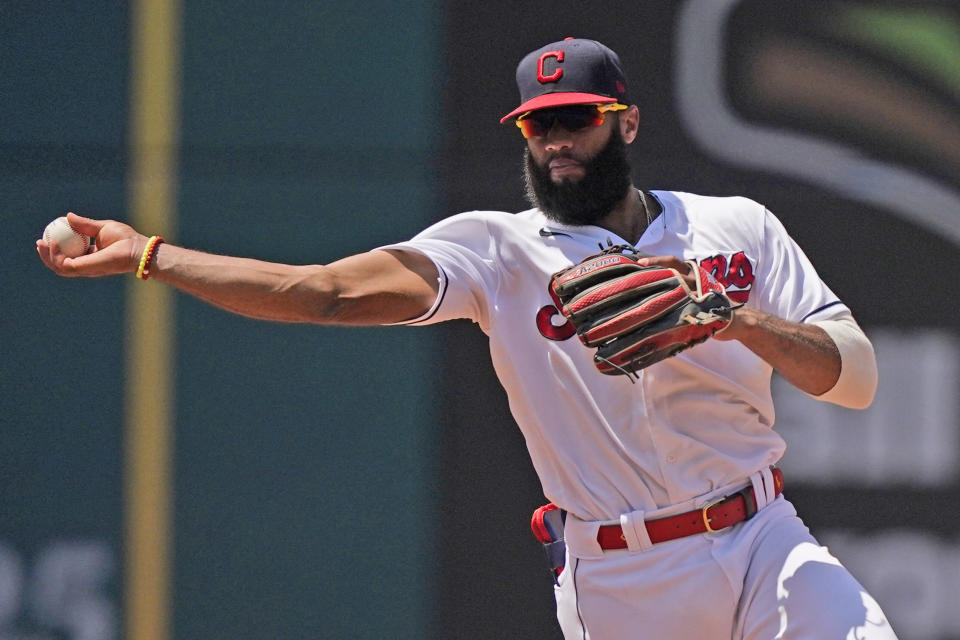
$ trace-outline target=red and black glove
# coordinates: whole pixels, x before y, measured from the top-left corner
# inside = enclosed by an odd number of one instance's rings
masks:
[[[643,266],[637,263],[638,256],[630,246],[616,245],[553,275],[548,289],[558,309],[571,322],[584,345],[596,349],[594,360],[599,372],[612,375],[621,374],[629,375],[705,340],[727,326],[736,307],[726,295],[724,287],[694,261],[688,261],[695,279],[695,288],[690,287],[678,270],[661,266]]]

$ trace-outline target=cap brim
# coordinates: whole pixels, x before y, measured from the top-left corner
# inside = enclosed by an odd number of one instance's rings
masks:
[[[524,103],[502,118],[500,122],[503,123],[511,118],[532,110],[578,104],[598,104],[617,103],[617,98],[595,94],[583,93],[548,93],[536,97]]]

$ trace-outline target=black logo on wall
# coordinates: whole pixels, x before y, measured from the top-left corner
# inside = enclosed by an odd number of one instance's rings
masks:
[[[690,136],[710,154],[738,167],[784,175],[889,211],[960,245],[960,8],[931,2],[855,2],[798,0],[790,3],[758,0],[690,0],[682,7],[677,24],[676,97],[684,126]]]

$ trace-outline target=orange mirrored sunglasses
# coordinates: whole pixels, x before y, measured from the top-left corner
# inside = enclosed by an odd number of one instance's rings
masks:
[[[589,126],[601,126],[604,121],[605,113],[628,109],[627,105],[616,103],[608,104],[590,104],[570,105],[527,112],[517,117],[516,123],[525,138],[546,136],[556,122],[568,131],[574,132]]]

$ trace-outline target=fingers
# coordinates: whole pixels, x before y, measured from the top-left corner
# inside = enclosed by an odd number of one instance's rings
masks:
[[[106,252],[99,251],[94,253],[72,258],[63,258],[58,264],[54,258],[58,274],[69,277],[96,277],[120,273],[115,264],[116,260]]]
[[[37,252],[41,260],[45,265],[56,273],[63,276],[69,276],[74,275],[67,264],[68,258],[60,250],[59,244],[55,239],[48,243],[41,239],[36,241]]]
[[[52,269],[53,267],[51,257],[51,249],[42,239],[38,239],[36,242],[37,251],[39,256],[45,265]]]
[[[69,223],[74,229],[91,237],[96,237],[107,221],[105,220],[97,220],[81,216],[72,212],[68,212],[66,216]]]
[[[685,276],[691,272],[690,265],[679,258],[675,256],[651,256],[649,257],[642,257],[637,259],[638,264],[645,266],[662,266],[674,269]]]
[[[41,239],[36,241],[36,247],[38,255],[43,263],[58,275],[66,277],[97,277],[129,272],[131,260],[130,241],[119,242],[101,250],[96,250],[75,258],[70,258],[61,252],[58,244],[55,240],[48,243]]]

